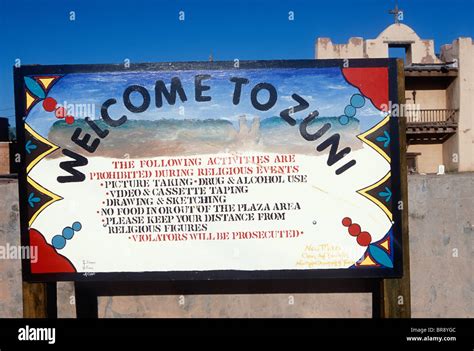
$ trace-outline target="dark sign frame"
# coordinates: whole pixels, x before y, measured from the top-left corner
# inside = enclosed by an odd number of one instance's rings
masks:
[[[399,102],[396,59],[331,59],[329,60],[283,60],[261,61],[239,61],[239,68],[234,68],[234,61],[148,63],[132,64],[127,68],[122,64],[58,65],[28,65],[14,68],[15,101],[17,136],[21,159],[19,171],[21,246],[29,246],[29,240],[27,212],[27,175],[26,171],[24,113],[25,109],[24,88],[24,77],[28,75],[82,73],[187,70],[228,70],[278,68],[322,68],[329,67],[350,68],[381,67],[388,68],[389,78],[389,100],[393,105]],[[393,254],[394,268],[324,269],[278,270],[260,270],[254,271],[232,270],[143,272],[97,273],[91,275],[76,273],[32,274],[29,262],[26,258],[22,260],[23,281],[35,282],[73,281],[82,282],[155,281],[227,281],[231,280],[248,281],[260,280],[264,281],[275,280],[327,278],[398,278],[403,275],[402,248],[402,210],[393,210],[394,229],[393,236]],[[391,177],[394,185],[392,191],[393,200],[397,203],[402,199],[400,136],[399,131],[400,118],[391,117],[389,122],[390,134],[393,141],[391,145]]]

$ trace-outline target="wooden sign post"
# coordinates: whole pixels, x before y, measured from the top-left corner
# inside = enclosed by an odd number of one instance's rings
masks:
[[[408,195],[408,182],[406,158],[407,147],[406,136],[406,118],[399,118],[400,152],[401,152],[400,163],[400,168],[401,174],[400,178],[402,209],[401,207],[402,219],[402,244],[403,266],[403,276],[398,279],[387,279],[383,280],[381,290],[382,297],[381,302],[380,316],[386,318],[411,318],[410,270],[409,243],[409,238]],[[397,63],[398,100],[400,105],[405,104],[405,90],[404,61],[398,58]]]

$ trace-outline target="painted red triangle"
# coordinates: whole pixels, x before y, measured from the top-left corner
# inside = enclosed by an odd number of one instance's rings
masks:
[[[363,95],[371,100],[374,106],[381,111],[385,111],[388,109],[389,101],[388,67],[364,67],[362,68],[343,68],[343,75],[350,84],[358,88]]]
[[[37,256],[35,262],[31,259],[31,273],[67,273],[76,272],[76,270],[70,261],[65,257],[59,254],[54,247],[48,244],[42,234],[38,231],[34,229],[30,229],[29,233],[30,237],[30,246],[37,247]]]

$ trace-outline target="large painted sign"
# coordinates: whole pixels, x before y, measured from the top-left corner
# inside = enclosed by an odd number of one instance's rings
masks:
[[[390,115],[391,107],[397,103],[396,64],[394,60],[318,60],[139,64],[126,67],[119,65],[25,66],[14,69],[18,136],[23,147],[22,170],[20,177],[22,232],[22,243],[37,251],[36,258],[23,262],[25,280],[94,280],[125,279],[132,276],[149,279],[264,279],[305,277],[392,277],[401,275],[401,221],[398,120]]]

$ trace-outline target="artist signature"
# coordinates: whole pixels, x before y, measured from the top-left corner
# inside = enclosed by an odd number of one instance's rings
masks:
[[[83,271],[86,271],[86,273],[84,273],[84,276],[91,276],[95,274],[96,273],[90,272],[94,270],[95,261],[83,260],[82,262],[82,267]]]
[[[84,277],[94,276],[95,274],[95,272],[86,272],[84,273],[83,274]]]

